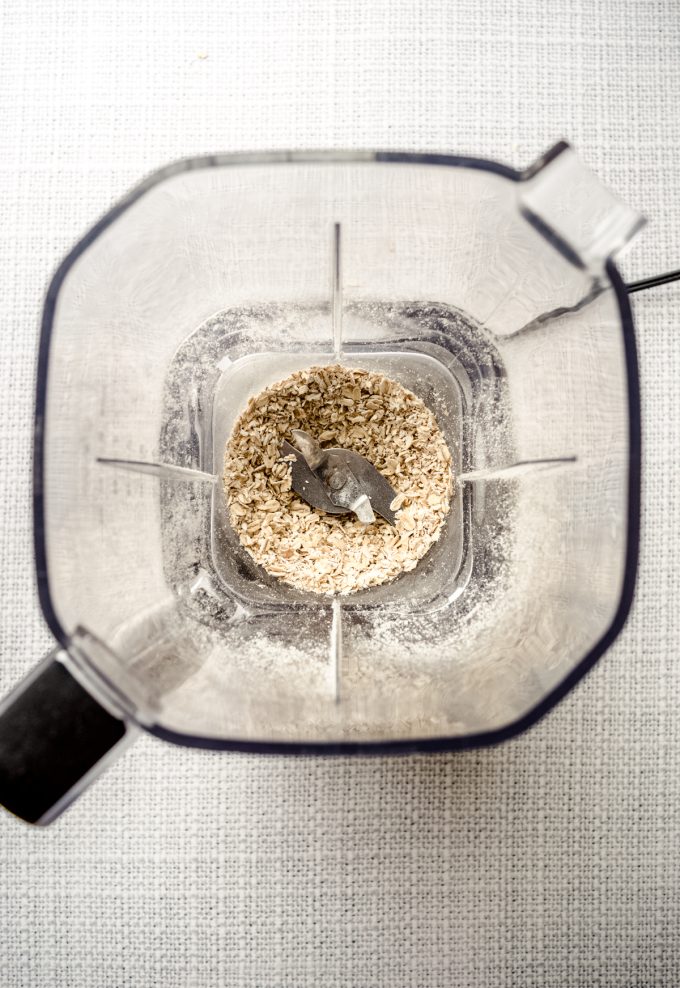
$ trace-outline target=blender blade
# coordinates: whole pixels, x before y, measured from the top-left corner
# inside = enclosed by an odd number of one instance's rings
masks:
[[[292,483],[293,490],[311,506],[335,514],[353,511],[360,520],[367,524],[375,520],[375,512],[391,525],[395,525],[395,513],[390,507],[397,494],[384,476],[378,471],[368,459],[353,451],[341,448],[322,449],[315,439],[301,430],[293,430],[293,435],[300,448],[294,447],[285,440],[281,446],[281,456],[295,456],[291,461]]]

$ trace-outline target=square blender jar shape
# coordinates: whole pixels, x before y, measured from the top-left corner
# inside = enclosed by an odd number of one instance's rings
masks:
[[[402,339],[395,335],[394,341],[350,342],[354,334],[347,325],[348,340],[341,357],[344,366],[377,371],[399,382],[418,395],[433,412],[453,454],[455,475],[462,472],[462,424],[470,418],[463,415],[464,391],[456,376],[465,373],[453,354],[425,340],[421,351],[407,336],[407,320],[401,316]],[[337,359],[327,351],[328,314],[322,310],[314,314],[319,344],[307,352],[277,349],[276,316],[284,324],[301,318],[300,312],[272,313],[272,350],[231,358],[228,353],[222,358],[212,404],[212,460],[214,473],[220,473],[226,445],[235,422],[250,397],[295,371]],[[280,609],[293,604],[328,607],[328,599],[322,595],[301,592],[270,576],[248,556],[230,525],[224,489],[220,483],[213,488],[211,519],[211,566],[227,591],[246,606]],[[424,565],[388,584],[343,597],[343,607],[387,605],[390,600],[414,609],[439,596],[443,590],[452,593],[464,563],[464,551],[470,543],[464,536],[463,501],[470,502],[468,497],[456,496],[443,531]],[[356,336],[376,335],[355,310],[345,321],[354,325]],[[213,335],[216,321],[228,326],[241,314],[228,313],[215,317],[203,331]],[[382,334],[389,328],[396,333],[401,326],[393,313],[383,313]],[[371,306],[371,317],[376,319],[376,306]]]
[[[559,191],[591,174],[562,145],[526,174],[470,159],[375,154],[227,156],[181,163],[149,179],[92,231],[56,275],[46,306],[41,364],[36,543],[41,600],[50,626],[88,675],[113,683],[143,726],[171,739],[220,746],[354,748],[379,744],[458,745],[503,736],[532,721],[594,660],[623,623],[632,592],[637,516],[637,397],[632,323],[623,288],[609,257],[635,230],[636,219],[602,189],[601,212],[615,218],[605,239],[589,208],[565,214]],[[333,600],[293,590],[265,574],[243,551],[229,525],[221,480],[223,452],[230,429],[248,396],[300,367],[337,361],[386,373],[417,393],[434,412],[453,454],[457,493],[441,538],[413,572],[385,585]]]

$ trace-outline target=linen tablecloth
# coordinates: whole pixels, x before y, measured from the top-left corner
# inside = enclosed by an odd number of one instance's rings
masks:
[[[528,734],[493,750],[426,757],[322,760],[202,753],[141,739],[50,830],[36,831],[0,814],[0,981],[5,988],[324,986],[674,986],[680,983],[680,616],[679,537],[680,284],[634,296],[644,404],[644,508],[639,581],[635,605],[623,636],[572,695]],[[628,279],[680,266],[680,9],[673,0],[388,1],[138,0],[84,4],[69,0],[4,0],[0,33],[0,518],[0,686],[4,693],[52,645],[36,600],[32,562],[30,480],[34,364],[42,295],[52,270],[75,239],[139,177],[177,157],[213,151],[308,147],[436,150],[490,157],[521,167],[565,136],[606,183],[650,220],[620,265]]]

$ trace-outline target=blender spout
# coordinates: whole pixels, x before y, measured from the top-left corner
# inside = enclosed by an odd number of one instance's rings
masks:
[[[622,249],[644,225],[645,218],[605,186],[595,174],[580,159],[567,143],[561,142],[524,173],[519,186],[519,205],[523,216],[571,262],[580,269],[586,269],[596,275],[601,272],[607,259]]]

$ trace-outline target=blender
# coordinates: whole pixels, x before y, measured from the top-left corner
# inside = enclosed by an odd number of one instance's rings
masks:
[[[635,581],[639,515],[639,398],[633,325],[626,289],[611,259],[640,229],[642,218],[603,186],[564,142],[522,173],[491,161],[440,155],[369,152],[220,155],[178,162],[148,177],[94,226],[61,264],[49,288],[42,320],[35,419],[34,504],[36,572],[41,606],[58,646],[5,702],[0,713],[0,802],[29,822],[50,823],[140,728],[171,742],[209,748],[290,753],[353,753],[455,749],[500,741],[528,727],[564,695],[617,637],[631,605]],[[230,523],[222,481],[223,449],[247,399],[296,370],[334,363],[379,372],[409,388],[432,411],[451,451],[455,494],[441,537],[415,569],[388,583],[336,598],[300,591],[270,576],[247,555]]]

